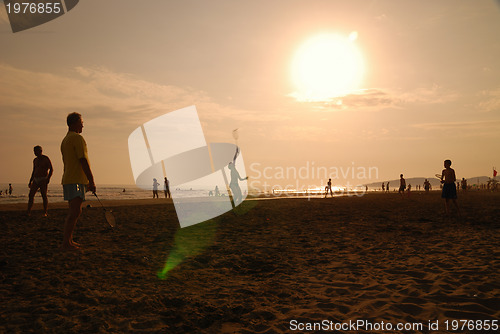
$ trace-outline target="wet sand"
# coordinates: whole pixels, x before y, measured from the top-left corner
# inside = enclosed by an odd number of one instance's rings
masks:
[[[444,205],[437,191],[427,195],[415,193],[408,199],[395,194],[369,194],[365,196],[321,199],[289,199],[246,201],[236,210],[208,222],[179,230],[173,204],[167,200],[103,203],[113,209],[117,224],[113,230],[109,227],[97,202],[84,209],[75,234],[75,240],[83,245],[82,252],[59,252],[67,204],[49,205],[49,218],[43,218],[40,211],[34,211],[32,217],[26,217],[23,212],[25,205],[0,207],[0,333],[71,333],[273,333],[292,332],[302,326],[307,333],[308,326],[327,320],[334,324],[365,319],[374,324],[421,323],[423,327],[412,332],[456,332],[445,328],[445,320],[488,320],[500,319],[500,194],[482,192],[458,194],[464,217],[444,217]],[[439,331],[428,330],[429,320],[439,325]]]

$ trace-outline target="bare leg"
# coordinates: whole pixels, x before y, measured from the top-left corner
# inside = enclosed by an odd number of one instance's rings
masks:
[[[235,185],[235,186],[231,188],[233,195],[233,201],[235,206],[239,205],[241,203],[242,199],[242,195],[241,190],[239,186],[240,185]]]
[[[43,216],[46,217],[48,216],[48,201],[47,194],[42,194],[43,204],[44,212]]]
[[[38,186],[34,183],[32,183],[30,188],[28,204],[27,213],[29,215],[31,215],[31,210],[33,205],[34,199],[34,197],[38,189]]]
[[[75,228],[78,219],[81,213],[81,205],[83,201],[82,197],[77,197],[69,201],[69,212],[66,218],[64,229],[63,244],[61,248],[64,250],[75,250],[79,248],[78,245],[73,242],[73,232]]]
[[[445,207],[446,215],[450,214],[449,213],[449,200],[447,197],[445,200]]]
[[[47,189],[47,185],[45,182],[44,184],[40,186],[40,190],[43,201],[44,215],[46,218],[48,211],[48,206]]]

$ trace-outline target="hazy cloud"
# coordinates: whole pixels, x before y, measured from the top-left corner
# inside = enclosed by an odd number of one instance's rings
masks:
[[[400,94],[402,102],[407,103],[434,104],[439,104],[451,102],[457,99],[459,95],[454,92],[448,90],[436,84],[429,87],[421,87],[409,92],[401,92]]]
[[[29,113],[43,119],[45,114],[60,111],[67,112],[71,110],[86,110],[87,117],[98,116],[103,123],[117,124],[116,120],[120,118],[120,124],[129,123],[136,125],[169,111],[195,104],[201,110],[208,113],[213,112],[217,115],[231,116],[238,117],[236,113],[221,107],[210,99],[204,92],[174,86],[157,84],[142,80],[128,74],[116,73],[104,68],[89,68],[77,67],[65,76],[24,70],[0,63],[0,105],[3,110],[17,110],[17,114]]]
[[[497,137],[500,130],[500,120],[486,120],[482,121],[474,121],[452,122],[421,123],[412,125],[415,128],[428,131],[434,131],[458,133],[463,137],[466,136],[472,136],[476,137],[485,136],[490,136]]]
[[[69,112],[74,111],[81,113],[96,132],[105,133],[109,130],[126,137],[133,129],[147,121],[168,112],[192,105],[196,105],[200,118],[208,136],[213,140],[224,140],[229,130],[243,125],[249,128],[262,128],[263,137],[275,125],[289,117],[278,112],[257,110],[245,110],[219,104],[204,92],[170,85],[163,85],[147,81],[125,73],[117,73],[101,67],[77,67],[62,75],[29,71],[0,63],[0,108],[3,112],[0,116],[2,123],[8,123],[12,129],[27,127],[31,124],[44,129],[53,129],[48,135],[57,132],[55,129],[64,125],[64,118]]]
[[[366,89],[360,93],[352,94],[345,96],[342,100],[342,105],[348,108],[363,109],[394,107],[399,103],[399,99],[397,99],[394,95],[382,90],[376,89]]]
[[[389,93],[379,89],[365,89],[345,96],[333,98],[327,101],[299,102],[301,103],[310,105],[317,109],[328,110],[342,110],[346,109],[363,110],[375,110],[388,107],[395,107],[398,103],[400,99],[396,99]]]
[[[380,88],[376,88],[364,89],[345,96],[332,99],[322,102],[306,102],[323,109],[333,109],[337,110],[350,109],[364,111],[380,110],[387,108],[401,108],[406,104],[439,104],[451,102],[457,99],[458,95],[455,93],[444,89],[437,85],[432,85],[434,86],[418,88],[411,91],[392,90]]]
[[[480,96],[485,99],[479,103],[479,109],[486,112],[499,111],[500,111],[500,88],[499,88],[495,90],[480,92]]]

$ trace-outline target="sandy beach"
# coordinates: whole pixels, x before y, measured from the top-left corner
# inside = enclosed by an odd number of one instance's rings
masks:
[[[112,209],[118,224],[113,230],[107,225],[101,208],[94,201],[91,208],[84,207],[74,238],[83,245],[82,251],[61,253],[59,249],[67,204],[49,205],[49,218],[42,218],[39,203],[31,217],[24,216],[25,205],[0,206],[0,333],[266,333],[317,332],[313,326],[330,324],[326,332],[362,332],[346,330],[343,324],[364,320],[375,326],[373,333],[391,332],[382,329],[381,324],[393,326],[392,332],[434,333],[470,332],[500,319],[500,194],[481,192],[458,194],[463,217],[444,217],[444,205],[438,191],[429,194],[415,193],[409,198],[402,198],[395,193],[322,199],[247,200],[234,212],[229,212],[213,220],[180,230],[172,202],[164,200],[103,202]],[[454,320],[467,320],[468,328],[453,331]],[[398,324],[415,326],[411,331],[395,330]]]

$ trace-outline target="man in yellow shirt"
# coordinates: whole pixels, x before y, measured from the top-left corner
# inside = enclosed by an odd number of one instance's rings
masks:
[[[68,132],[61,144],[61,150],[64,166],[62,181],[64,195],[64,199],[68,201],[69,205],[69,211],[65,223],[62,250],[78,250],[80,245],[73,241],[73,233],[78,219],[81,213],[81,206],[85,198],[85,191],[95,192],[96,188],[90,166],[88,156],[86,143],[84,139],[81,135],[83,128],[83,123],[81,115],[75,112],[69,114],[67,118]]]

